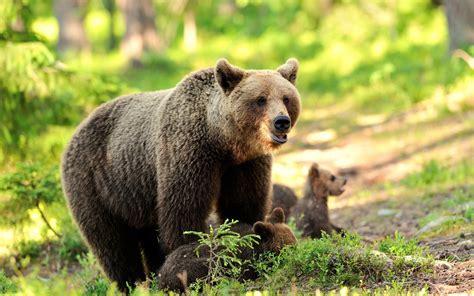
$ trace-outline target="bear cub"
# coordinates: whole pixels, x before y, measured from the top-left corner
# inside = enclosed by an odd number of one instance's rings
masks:
[[[179,247],[169,255],[158,273],[158,285],[159,289],[167,289],[171,291],[175,291],[184,292],[188,285],[207,276],[209,271],[208,266],[209,248],[203,246],[199,248],[199,258],[195,251],[199,244],[194,242]],[[283,247],[287,245],[293,245],[297,242],[293,233],[290,229],[284,222],[285,218],[282,208],[275,208],[269,216],[266,222],[258,221],[252,225],[244,223],[239,223],[230,228],[242,236],[250,234],[256,234],[260,236],[258,243],[251,248],[243,248],[237,256],[242,260],[249,260],[265,252],[270,252],[278,254]],[[249,266],[243,266],[244,271],[239,280],[257,279],[256,272]]]
[[[304,197],[298,201],[296,205],[292,210],[292,215],[295,219],[297,229],[302,231],[302,237],[320,238],[323,231],[329,234],[333,231],[340,233],[343,229],[331,223],[329,218],[327,202],[329,196],[340,196],[344,191],[344,186],[348,181],[341,177],[337,177],[327,170],[320,168],[317,163],[313,163],[309,171],[304,191]]]
[[[294,191],[289,187],[282,184],[273,184],[273,189],[272,208],[276,208],[279,207],[283,209],[286,219],[291,215],[291,210],[296,204],[298,199]]]

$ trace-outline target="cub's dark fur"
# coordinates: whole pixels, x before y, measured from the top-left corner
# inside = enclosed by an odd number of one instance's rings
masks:
[[[285,217],[289,217],[291,213],[291,208],[295,206],[297,202],[297,197],[295,193],[292,189],[287,186],[280,184],[273,184],[273,188],[272,209],[279,207],[282,208],[285,214]]]
[[[193,283],[198,279],[206,277],[209,271],[209,248],[204,246],[199,248],[199,256],[197,256],[195,251],[198,246],[196,242],[181,246],[169,255],[159,272],[158,277],[159,288],[175,291],[184,292],[187,286]],[[278,253],[283,246],[296,244],[296,238],[290,229],[283,223],[285,219],[283,210],[279,208],[274,209],[267,222],[257,222],[253,225],[242,223],[238,223],[231,229],[243,236],[249,234],[258,234],[261,238],[260,242],[252,248],[243,248],[238,255],[239,259],[244,260],[248,260],[266,251]],[[245,272],[240,276],[240,280],[256,279],[257,275],[251,266],[244,266]]]
[[[305,187],[304,197],[298,201],[296,205],[292,210],[292,216],[295,217],[297,229],[302,231],[302,237],[320,238],[323,231],[329,234],[333,232],[341,232],[343,229],[331,223],[328,211],[327,200],[329,195],[341,195],[344,191],[343,187],[348,180],[332,175],[329,171],[319,168],[317,164],[313,164],[310,169]]]

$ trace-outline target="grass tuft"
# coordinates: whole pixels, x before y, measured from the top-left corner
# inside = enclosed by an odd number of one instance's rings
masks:
[[[286,289],[289,285],[289,280],[303,291],[318,289],[330,290],[343,286],[347,286],[357,288],[389,286],[392,282],[405,283],[412,280],[413,275],[430,272],[433,260],[427,253],[425,249],[419,246],[416,240],[407,240],[397,233],[393,238],[388,237],[376,244],[371,246],[364,245],[360,236],[348,233],[344,236],[337,235],[331,236],[326,235],[318,240],[303,240],[297,246],[285,248],[279,256],[264,255],[259,261],[255,263],[262,277],[256,284],[256,288],[271,287],[276,290]]]

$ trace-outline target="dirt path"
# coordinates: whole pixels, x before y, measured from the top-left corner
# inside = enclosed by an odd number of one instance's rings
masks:
[[[379,118],[377,122],[366,125],[357,123],[357,119],[350,120],[353,115],[337,110],[319,110],[327,114],[315,123],[303,125],[292,139],[291,148],[281,151],[275,158],[274,180],[291,185],[300,194],[307,170],[312,161],[349,177],[349,184],[345,194],[336,200],[330,199],[331,217],[336,224],[360,234],[367,240],[378,239],[398,231],[406,237],[415,237],[421,228],[418,221],[440,206],[452,191],[460,188],[450,188],[432,197],[429,206],[420,199],[421,192],[408,193],[398,190],[398,181],[414,171],[418,171],[427,160],[434,159],[446,165],[454,165],[474,155],[474,112],[456,115],[439,120],[418,109],[390,118]],[[457,293],[474,289],[474,236],[472,232],[426,238],[420,242],[429,247],[435,258],[442,260],[450,259],[451,265],[436,267],[434,276],[424,281],[433,293]],[[471,192],[474,184],[464,184]],[[338,127],[332,124],[341,123],[346,126]]]

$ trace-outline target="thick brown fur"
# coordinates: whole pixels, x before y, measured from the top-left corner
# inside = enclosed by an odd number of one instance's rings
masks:
[[[228,218],[251,224],[263,220],[270,207],[269,195],[271,183],[272,151],[279,146],[272,141],[271,135],[276,133],[271,121],[278,115],[289,115],[292,128],[296,122],[301,104],[299,95],[294,85],[298,67],[296,60],[292,59],[275,71],[265,70],[241,70],[221,58],[214,67],[191,73],[172,89],[124,96],[100,106],[78,127],[64,154],[62,164],[62,182],[70,210],[83,236],[109,278],[117,282],[120,289],[125,290],[127,285],[145,278],[145,270],[156,271],[165,259],[165,254],[193,239],[182,235],[185,230],[204,231],[206,226],[205,220],[214,208],[221,219]],[[262,107],[257,102],[262,97],[266,99]],[[141,252],[145,258],[144,267]]]
[[[332,175],[330,171],[320,168],[315,162],[311,167],[308,174],[305,190],[304,197],[298,201],[296,205],[292,210],[292,217],[295,217],[297,229],[302,231],[302,237],[320,238],[323,231],[328,234],[334,232],[341,232],[343,229],[331,223],[329,217],[327,201],[328,196],[340,196],[344,191],[343,187],[347,183],[346,179]]]
[[[294,191],[290,187],[280,184],[273,184],[273,188],[272,209],[279,207],[282,208],[285,214],[285,217],[289,217],[291,214],[291,210],[296,204],[298,199]]]
[[[167,258],[158,274],[158,288],[174,291],[184,292],[187,287],[198,279],[206,278],[208,271],[209,247],[199,247],[199,256],[196,255],[197,243],[192,243],[183,245],[171,253]],[[231,229],[243,236],[249,234],[256,234],[260,236],[259,243],[252,248],[243,248],[238,255],[239,259],[243,260],[249,260],[256,256],[265,252],[272,252],[278,254],[283,246],[296,244],[296,239],[294,235],[287,225],[283,223],[285,219],[283,210],[280,207],[273,210],[268,222],[257,222],[253,225],[242,223],[238,223]],[[257,275],[251,266],[244,266],[245,272],[241,275],[240,280],[256,279]],[[185,275],[185,283],[180,275]]]

